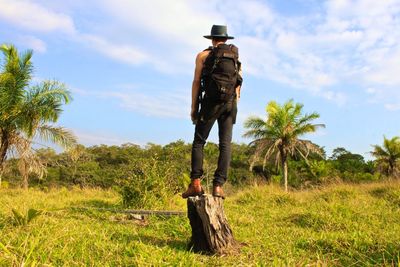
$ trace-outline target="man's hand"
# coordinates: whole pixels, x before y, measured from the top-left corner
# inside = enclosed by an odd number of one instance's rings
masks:
[[[198,119],[198,109],[196,107],[192,107],[191,112],[190,114],[191,118],[193,124],[196,124]]]

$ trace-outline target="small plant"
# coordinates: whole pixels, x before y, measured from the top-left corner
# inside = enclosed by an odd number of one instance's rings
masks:
[[[42,214],[42,211],[41,211],[34,209],[29,209],[26,214],[27,215],[23,215],[16,210],[14,209],[12,209],[13,217],[13,224],[19,226],[25,226],[29,223],[35,218]]]
[[[143,161],[139,163],[132,170],[129,176],[122,180],[120,182],[121,189],[119,191],[121,195],[124,206],[138,208],[150,208],[159,207],[167,204],[170,198],[175,194],[179,193],[187,179],[173,164],[155,158],[151,161]]]
[[[9,182],[5,181],[2,181],[0,184],[0,190],[1,188],[8,189],[9,187]]]

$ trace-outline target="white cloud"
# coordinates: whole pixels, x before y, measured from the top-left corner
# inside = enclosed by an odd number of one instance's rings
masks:
[[[106,145],[119,145],[127,143],[132,143],[140,145],[143,145],[139,143],[119,136],[114,135],[116,134],[97,132],[92,132],[84,130],[78,129],[72,129],[73,133],[77,136],[78,140],[79,143],[88,146],[103,144]]]
[[[47,46],[45,42],[38,38],[34,36],[26,35],[22,35],[18,37],[18,41],[21,45],[30,49],[32,49],[36,52],[43,53],[45,53],[47,49]]]
[[[165,94],[165,93],[155,96],[142,93],[134,92],[108,92],[101,95],[108,98],[114,98],[120,101],[120,106],[125,109],[141,113],[147,116],[151,116],[171,118],[189,118],[190,106],[187,95],[181,94]]]
[[[126,63],[135,65],[144,63],[150,60],[149,59],[148,56],[137,48],[131,45],[127,45],[119,44],[112,43],[98,36],[85,34],[79,36],[80,40],[88,46],[94,48],[99,52],[113,59]]]
[[[93,48],[102,54],[110,58],[127,64],[136,65],[146,63],[150,63],[161,69],[163,68],[163,64],[156,59],[150,57],[138,48],[131,44],[123,44],[111,42],[104,37],[92,34],[81,33],[75,27],[73,19],[69,16],[65,14],[56,12],[49,9],[42,5],[26,0],[18,0],[12,1],[0,0],[0,18],[8,22],[28,30],[40,32],[59,32],[68,34],[71,41],[80,42],[89,48]],[[23,45],[42,53],[46,51],[46,44],[38,38],[30,35],[19,36],[20,41]]]
[[[396,111],[400,110],[400,94],[399,90],[395,87],[387,87],[383,86],[379,88],[368,88],[367,87],[366,92],[368,96],[367,98],[367,102],[372,104],[383,103],[384,108],[390,111]]]
[[[109,33],[111,35],[116,35],[118,40],[139,44],[149,57],[150,64],[157,70],[165,73],[174,74],[184,74],[191,75],[193,71],[194,62],[196,54],[208,46],[211,42],[201,37],[209,33],[211,22],[225,23],[225,18],[216,11],[211,8],[215,5],[211,2],[205,3],[193,1],[178,0],[171,2],[160,0],[139,1],[137,0],[103,0],[101,3],[102,12],[109,17],[114,29],[119,29],[119,34]]]
[[[168,90],[168,93],[151,90],[145,90],[153,93],[147,94],[137,91],[143,89],[143,88],[138,87],[132,90],[131,85],[128,90],[122,90],[118,91],[114,90],[106,91],[88,91],[73,87],[72,92],[84,96],[93,96],[98,98],[107,99],[111,101],[115,99],[120,107],[129,111],[133,111],[148,116],[152,116],[164,118],[170,118],[189,119],[190,107],[188,92],[179,91],[175,90],[175,91]]]
[[[400,109],[400,102],[395,104],[388,103],[384,105],[387,110],[394,111],[399,111]]]
[[[375,87],[380,87],[379,99],[381,103],[395,102],[400,104],[400,91],[392,89],[400,86],[400,30],[400,22],[398,18],[400,11],[400,1],[396,0],[373,1],[369,0],[348,1],[342,0],[331,0],[322,5],[323,12],[306,18],[300,17],[286,17],[274,12],[270,15],[271,19],[246,26],[250,28],[257,28],[256,32],[245,33],[238,38],[242,53],[245,72],[247,67],[248,74],[255,75],[309,91],[310,93],[338,103],[343,104],[349,101],[348,93],[340,89],[342,84],[346,84],[346,91],[360,87],[370,88]],[[252,21],[250,14],[243,12],[243,17],[237,20]],[[389,103],[386,108],[396,110]]]
[[[82,34],[80,33],[75,35],[74,40],[83,44],[88,48],[93,49],[105,56],[118,62],[136,66],[144,64],[148,64],[158,71],[166,73],[175,73],[176,71],[168,61],[163,59],[169,55],[161,56],[154,55],[135,45],[136,44],[116,42],[111,41],[106,37],[101,36],[92,34]],[[182,69],[179,71],[182,72]]]
[[[158,38],[163,42],[181,43],[181,45],[189,45],[195,47],[199,47],[197,40],[201,34],[205,34],[209,31],[210,21],[221,20],[221,16],[215,12],[210,12],[210,9],[204,10],[205,6],[200,5],[193,1],[177,0],[170,2],[162,0],[150,0],[146,1],[134,0],[103,0],[102,2],[106,12],[113,16],[114,22],[120,22],[127,26],[131,27],[139,32]]]
[[[40,5],[34,3],[30,1],[22,0],[0,0],[0,18],[11,23],[30,30],[43,32],[60,31],[66,33],[75,33],[75,28],[74,23],[70,17],[64,14],[53,12],[47,9]]]
[[[379,96],[376,101],[383,104],[391,103],[387,108],[400,102],[400,91],[392,89],[400,87],[400,22],[399,18],[400,8],[400,0],[331,0],[315,3],[320,5],[315,14],[304,16],[285,16],[272,9],[267,3],[254,0],[242,1],[234,0],[230,1],[216,0],[203,2],[178,0],[172,2],[160,0],[141,1],[137,0],[104,0],[100,1],[88,0],[84,4],[74,1],[70,6],[91,7],[105,19],[96,21],[96,26],[77,29],[71,16],[48,9],[50,5],[43,1],[41,6],[36,2],[25,0],[8,1],[1,0],[0,18],[24,28],[43,32],[56,31],[71,33],[72,40],[81,42],[85,45],[114,60],[135,66],[146,63],[159,71],[170,73],[184,73],[191,76],[195,54],[209,43],[200,36],[208,33],[211,24],[228,24],[230,33],[238,38],[233,41],[239,45],[245,74],[272,80],[307,92],[342,105],[348,101],[359,101],[350,98],[352,88],[379,88]],[[134,98],[129,96],[125,97],[115,95],[114,98],[124,99],[126,107],[140,106]],[[147,95],[143,94],[134,96],[143,100]],[[371,97],[373,92],[364,92]],[[98,30],[107,27],[108,31]]]
[[[391,86],[400,86],[400,44],[395,51],[390,51],[388,50],[384,51],[380,51],[379,59],[375,59],[376,63],[371,69],[366,76],[366,81],[376,84]],[[378,52],[377,50],[373,52]],[[375,53],[371,53],[372,55]]]

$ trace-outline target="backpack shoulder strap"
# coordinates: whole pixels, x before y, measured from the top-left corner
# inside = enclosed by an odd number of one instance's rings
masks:
[[[229,47],[229,52],[225,53],[224,52],[224,56],[231,58],[232,58],[235,64],[236,73],[239,74],[240,67],[241,63],[240,64],[239,58],[238,47],[232,44],[230,44]]]
[[[238,55],[239,54],[238,51],[238,47],[233,44],[228,45],[230,46],[230,48],[232,51],[233,52]]]
[[[238,60],[239,55],[238,48],[239,47],[234,46],[236,45],[230,44],[229,46],[231,53],[233,53],[236,61],[237,60]]]
[[[243,79],[241,75],[240,74],[241,66],[241,62],[239,60],[239,49],[235,45],[231,44],[231,50],[235,55],[235,65],[237,76],[237,85],[241,86],[243,81]]]

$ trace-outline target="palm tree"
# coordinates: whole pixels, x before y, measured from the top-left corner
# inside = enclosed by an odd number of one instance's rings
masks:
[[[379,167],[384,170],[385,173],[389,176],[396,176],[398,172],[400,159],[400,137],[393,137],[392,139],[388,139],[384,136],[383,146],[375,145],[372,146],[374,150],[370,153],[375,157]]]
[[[321,127],[325,127],[325,124],[312,124],[310,122],[320,117],[318,113],[302,114],[303,105],[299,103],[294,103],[292,99],[281,105],[273,101],[269,102],[266,108],[267,116],[267,120],[257,117],[251,117],[246,120],[245,127],[249,129],[244,135],[244,137],[250,137],[256,139],[249,144],[255,145],[255,153],[251,161],[250,170],[256,162],[263,158],[263,167],[264,169],[267,161],[273,156],[275,159],[275,166],[283,169],[282,173],[286,192],[288,189],[288,157],[299,155],[306,160],[310,152],[321,155],[322,151],[318,146],[307,140],[302,140],[298,138],[308,133],[314,132]]]
[[[62,111],[62,105],[68,103],[71,97],[64,84],[56,81],[45,81],[35,86],[30,86],[33,70],[32,59],[32,51],[28,49],[25,53],[19,54],[16,48],[12,45],[2,45],[0,49],[4,56],[5,60],[0,73],[0,183],[8,153],[9,154],[13,152],[20,160],[20,170],[24,180],[23,184],[25,188],[27,187],[29,173],[35,172],[42,175],[44,168],[32,149],[32,142],[39,139],[48,142],[53,142],[66,148],[76,145],[76,138],[67,130],[61,127],[57,127],[53,125],[58,119]]]

